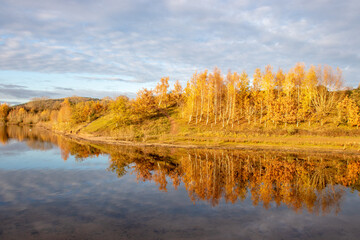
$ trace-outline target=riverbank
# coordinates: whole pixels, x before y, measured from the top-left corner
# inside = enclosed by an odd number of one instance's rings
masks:
[[[37,125],[43,129],[73,140],[95,144],[105,144],[131,146],[152,147],[184,148],[193,149],[226,149],[263,151],[261,150],[288,152],[304,152],[336,154],[351,154],[360,155],[360,137],[348,136],[333,137],[319,136],[266,136],[262,135],[254,136],[247,136],[236,138],[209,137],[205,138],[194,138],[194,136],[189,139],[183,136],[170,135],[163,135],[157,138],[150,138],[146,141],[125,141],[116,137],[110,136],[97,136],[93,134],[88,134],[54,130],[45,125]]]

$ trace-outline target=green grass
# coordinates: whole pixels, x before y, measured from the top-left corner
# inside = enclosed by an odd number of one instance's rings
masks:
[[[100,134],[109,134],[112,130],[116,128],[116,122],[114,122],[113,117],[111,114],[107,114],[97,119],[89,124],[81,130],[81,132],[86,133],[95,134],[93,133]]]
[[[111,114],[108,114],[92,122],[86,126],[81,129],[80,133],[92,134],[96,136],[110,136],[115,138],[119,140],[132,141],[148,141],[153,140],[157,141],[160,137],[169,133],[170,129],[170,123],[166,116],[160,115],[152,118],[145,121],[140,124],[133,124],[124,126],[117,124]]]

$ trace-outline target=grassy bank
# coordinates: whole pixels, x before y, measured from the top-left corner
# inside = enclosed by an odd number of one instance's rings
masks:
[[[245,123],[237,127],[213,125],[204,123],[198,124],[189,124],[184,120],[179,120],[179,113],[171,110],[165,113],[160,113],[154,117],[138,124],[128,125],[118,125],[110,113],[105,115],[91,122],[73,125],[66,123],[56,124],[44,123],[40,123],[40,125],[57,132],[76,138],[106,143],[133,144],[154,146],[156,145],[186,147],[239,148],[290,149],[319,150],[325,150],[330,149],[340,151],[347,151],[360,152],[360,130],[343,126],[312,124],[311,126],[304,124],[297,127],[292,125],[284,126],[270,126],[264,127],[263,124],[249,126]]]

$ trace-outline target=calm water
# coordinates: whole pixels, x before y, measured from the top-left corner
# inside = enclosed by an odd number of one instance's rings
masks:
[[[67,140],[61,137],[33,128],[8,127],[0,129],[0,202],[0,239],[360,239],[360,207],[360,156],[354,156],[316,154],[251,151],[201,150],[143,148],[89,144]]]

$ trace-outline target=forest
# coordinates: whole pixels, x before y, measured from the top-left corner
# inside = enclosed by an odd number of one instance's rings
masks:
[[[231,133],[247,129],[263,129],[291,129],[290,133],[296,134],[299,129],[330,128],[336,128],[357,129],[360,125],[360,86],[356,89],[345,88],[342,72],[339,68],[334,69],[328,65],[307,67],[302,63],[298,63],[286,72],[280,68],[276,72],[270,64],[263,69],[257,68],[251,78],[245,71],[239,73],[230,71],[224,75],[218,67],[211,71],[205,70],[194,73],[183,87],[178,80],[170,88],[169,77],[163,77],[154,89],[148,89],[144,88],[138,91],[134,100],[122,95],[116,98],[95,99],[79,97],[71,97],[63,99],[55,99],[37,98],[25,104],[11,107],[5,103],[0,105],[0,121],[9,125],[43,124],[52,129],[75,133],[84,132],[115,136],[131,135],[134,137],[125,139],[143,138],[150,135],[163,134],[180,135],[190,129],[194,131],[223,132]]]

